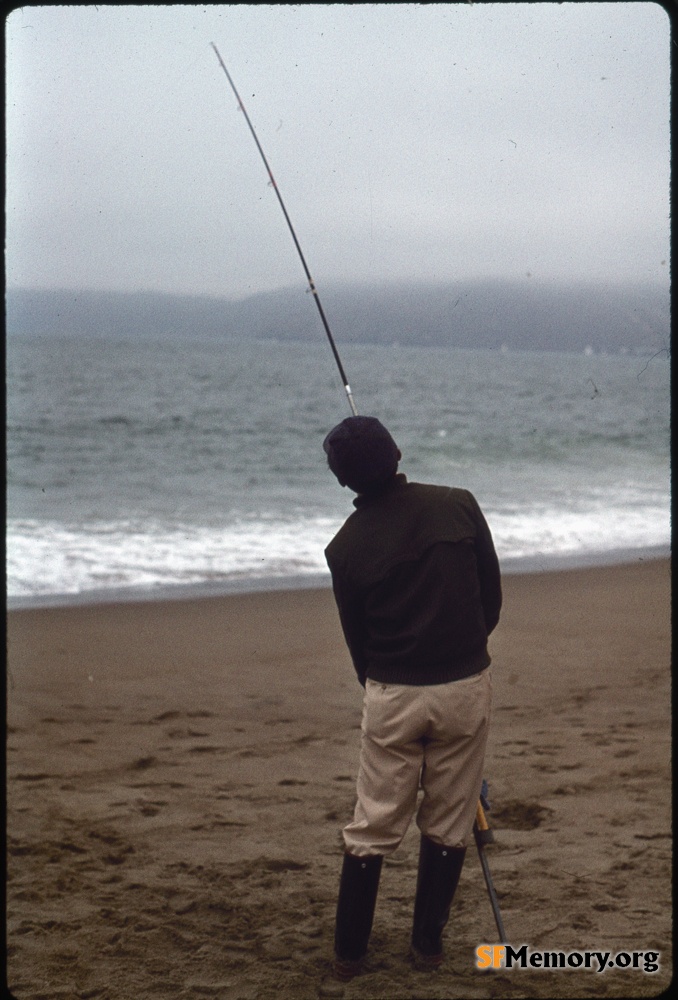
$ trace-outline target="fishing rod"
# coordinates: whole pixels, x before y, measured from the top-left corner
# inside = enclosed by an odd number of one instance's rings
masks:
[[[496,925],[501,943],[507,943],[507,937],[502,918],[498,900],[484,848],[486,844],[494,842],[494,837],[485,815],[485,809],[487,802],[483,792],[477,804],[476,817],[473,826],[473,832],[487,890]]]
[[[327,337],[335,359],[351,411],[354,416],[358,414],[349,383],[346,375],[314,282],[311,275],[294,229],[268,162],[247,112],[233,81],[216,45],[212,41],[211,46],[214,51],[238,102],[239,109],[243,114],[269,176],[271,184],[274,190],[288,226],[303,267],[310,289],[313,294]]]

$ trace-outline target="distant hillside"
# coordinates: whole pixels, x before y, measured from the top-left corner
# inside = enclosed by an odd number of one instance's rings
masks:
[[[390,343],[483,348],[581,351],[589,347],[595,351],[643,353],[668,348],[670,332],[670,294],[661,286],[538,286],[526,281],[521,283],[469,282],[444,285],[409,284],[330,286],[321,291],[322,302],[337,343]],[[316,338],[325,335],[313,300],[303,287],[253,295],[241,300],[144,292],[128,293],[83,291],[7,289],[6,296],[7,331],[11,335],[84,335],[120,338],[188,336],[293,340]]]

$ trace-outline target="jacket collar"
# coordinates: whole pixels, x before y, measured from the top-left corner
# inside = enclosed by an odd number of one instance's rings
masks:
[[[397,473],[394,478],[387,483],[383,488],[375,492],[367,494],[360,494],[354,498],[353,502],[354,506],[358,509],[367,505],[396,489],[400,488],[407,485],[407,478],[405,474],[401,473]]]

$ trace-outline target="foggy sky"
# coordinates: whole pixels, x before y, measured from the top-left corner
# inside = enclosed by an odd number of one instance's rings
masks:
[[[642,3],[293,5],[22,7],[6,20],[7,68],[6,278],[9,286],[168,291],[233,296],[306,283],[300,261],[251,135],[209,42],[217,44],[257,131],[316,282],[420,279],[442,281],[491,277],[548,282],[555,280],[669,282],[669,19],[661,5]]]

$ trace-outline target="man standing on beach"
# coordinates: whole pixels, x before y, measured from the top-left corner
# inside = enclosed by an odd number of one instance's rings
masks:
[[[343,830],[345,849],[338,898],[335,938],[335,974],[346,981],[358,973],[367,952],[383,858],[397,849],[416,810],[421,839],[412,935],[412,953],[418,968],[437,968],[442,962],[442,937],[472,831],[481,785],[490,714],[491,684],[487,638],[499,621],[501,590],[499,566],[490,531],[475,498],[466,490],[408,482],[398,470],[401,453],[389,432],[375,417],[347,417],[327,435],[323,445],[330,468],[341,484],[356,492],[355,510],[325,550],[342,627],[364,695],[360,761],[354,818]],[[417,811],[417,799],[420,786],[424,795]]]

